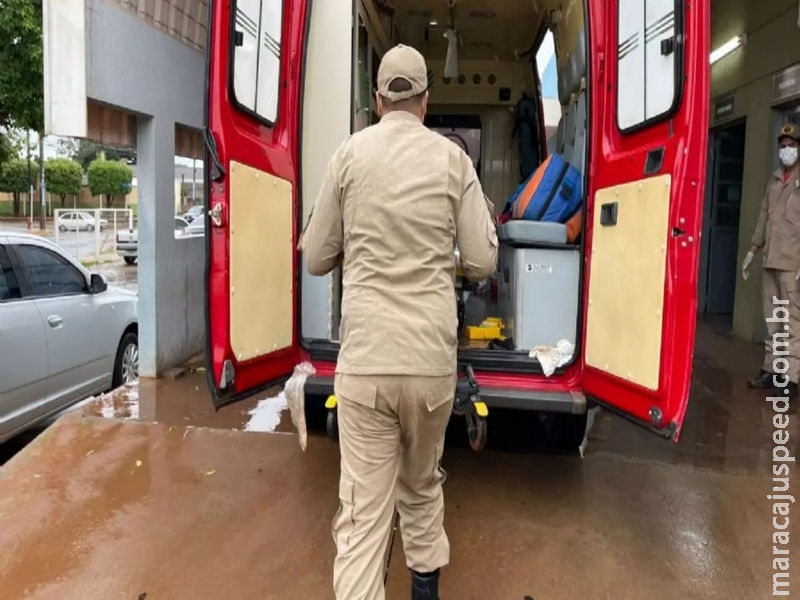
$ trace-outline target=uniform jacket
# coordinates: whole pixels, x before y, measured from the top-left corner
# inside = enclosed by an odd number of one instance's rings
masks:
[[[778,170],[772,175],[762,202],[760,215],[751,244],[763,249],[763,268],[797,272],[800,267],[800,182],[797,169],[787,183],[783,183],[783,170]]]
[[[481,281],[496,271],[498,242],[491,203],[486,199],[469,156],[452,141],[428,129],[414,114],[395,110],[384,116],[380,122],[348,137],[331,158],[323,184],[300,242],[311,275],[325,275],[341,264],[343,268],[343,293],[337,373],[369,375],[410,375],[443,376],[455,373],[457,350],[457,302],[454,288],[456,267],[455,246],[459,249],[462,271],[469,280]]]

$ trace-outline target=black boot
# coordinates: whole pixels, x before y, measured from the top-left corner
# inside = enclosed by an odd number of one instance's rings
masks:
[[[412,587],[411,600],[439,600],[438,591],[439,569],[431,573],[418,573],[412,570]]]
[[[800,394],[800,389],[797,383],[789,381],[784,387],[776,386],[772,387],[772,396],[782,398],[788,400],[795,400]]]
[[[765,389],[773,387],[773,374],[761,369],[755,377],[748,379],[747,384],[748,388],[757,389]]]

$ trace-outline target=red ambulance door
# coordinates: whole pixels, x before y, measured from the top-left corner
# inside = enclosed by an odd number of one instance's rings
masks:
[[[589,2],[592,84],[591,88],[589,178],[584,291],[583,388],[587,397],[665,437],[677,441],[689,398],[696,321],[698,260],[707,153],[709,80],[709,3],[696,0],[612,0],[608,2]]]
[[[222,406],[290,375],[298,355],[297,316],[298,154],[299,100],[301,89],[306,2],[301,0],[211,0],[207,75],[206,156],[206,222],[207,264],[206,273],[207,353],[208,375],[216,406]]]

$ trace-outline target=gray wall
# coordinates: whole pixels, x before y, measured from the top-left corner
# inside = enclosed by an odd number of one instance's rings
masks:
[[[175,128],[176,123],[199,129],[203,126],[203,105],[205,66],[204,55],[175,38],[160,31],[137,16],[103,0],[87,0],[87,94],[89,98],[137,114],[139,251],[138,260],[140,333],[140,374],[144,377],[154,377],[203,350],[205,330],[204,299],[204,281],[205,252],[203,239],[176,240],[173,233]]]

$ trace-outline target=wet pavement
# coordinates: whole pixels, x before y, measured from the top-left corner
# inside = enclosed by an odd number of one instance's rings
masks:
[[[59,420],[0,470],[0,598],[19,599],[289,599],[331,599],[331,570],[335,552],[329,526],[337,506],[338,446],[323,436],[324,410],[315,398],[308,415],[314,434],[302,454],[278,389],[215,412],[211,407],[203,370],[195,363],[174,380],[146,381],[86,404]],[[478,455],[463,447],[457,419],[451,425],[445,459],[446,526],[451,544],[451,565],[443,573],[441,597],[466,600],[681,599],[751,599],[772,596],[772,487],[772,408],[761,391],[747,392],[744,379],[761,363],[761,349],[704,326],[699,327],[692,398],[680,442],[675,446],[605,412],[597,416],[583,455],[553,453],[540,444],[536,420],[526,415],[491,412],[495,434],[487,450]],[[394,543],[387,597],[407,599],[409,584],[399,534]],[[790,450],[797,456],[800,419],[795,409],[789,416]],[[791,572],[791,591],[800,594],[800,563]],[[797,518],[788,529],[793,541],[800,536]],[[792,541],[792,558],[800,552],[800,543]],[[791,488],[800,483],[793,465]]]
[[[129,290],[134,292],[138,291],[138,264],[130,265],[125,264],[122,259],[118,258],[110,261],[106,261],[87,267],[90,271],[104,275],[109,285]]]

